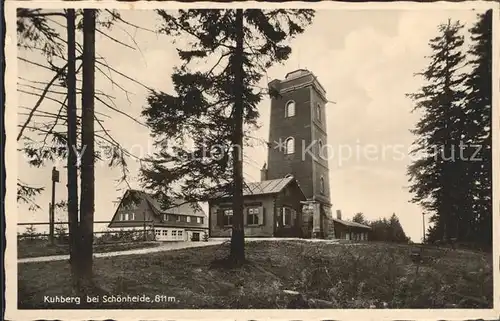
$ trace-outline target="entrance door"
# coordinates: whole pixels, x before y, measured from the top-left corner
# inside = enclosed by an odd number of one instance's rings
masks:
[[[193,232],[192,235],[192,241],[200,241],[200,233],[196,232]]]

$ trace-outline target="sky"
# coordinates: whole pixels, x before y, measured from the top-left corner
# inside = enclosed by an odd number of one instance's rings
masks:
[[[284,64],[274,66],[268,70],[261,86],[274,79],[283,79],[287,73],[303,67],[315,74],[324,88],[331,103],[326,106],[328,144],[342,153],[330,160],[330,183],[333,211],[340,209],[344,218],[352,218],[356,212],[363,212],[368,221],[397,214],[407,235],[415,242],[422,239],[422,212],[418,205],[409,202],[411,198],[406,170],[412,159],[408,152],[415,138],[410,132],[420,116],[412,112],[413,104],[405,94],[417,91],[423,82],[413,74],[425,68],[428,61],[425,56],[430,54],[428,41],[437,35],[437,26],[449,19],[461,21],[468,29],[474,23],[478,12],[470,10],[454,10],[432,9],[421,10],[318,10],[312,24],[303,33],[291,42],[292,54]],[[171,72],[179,63],[174,44],[168,36],[124,26],[114,26],[108,34],[138,50],[127,48],[100,34],[96,38],[96,50],[113,68],[154,89],[172,93]],[[18,155],[18,178],[32,186],[45,186],[45,190],[36,200],[41,209],[32,213],[25,204],[18,204],[19,222],[48,222],[48,205],[51,196],[50,181],[52,165],[61,170],[61,181],[56,186],[56,202],[66,198],[66,183],[65,160],[40,168],[29,167],[23,155]],[[96,110],[107,115],[103,123],[112,136],[133,154],[144,156],[153,149],[149,129],[97,103]],[[95,220],[110,221],[117,206],[116,202],[128,186],[115,181],[122,175],[119,168],[111,168],[99,162],[96,166],[96,193]],[[96,79],[96,88],[115,97],[116,105],[134,118],[144,121],[139,114],[146,104],[148,90],[112,72],[110,78],[131,92],[126,94],[101,73]],[[259,181],[261,167],[268,157],[263,145],[245,149],[245,180]],[[155,31],[161,22],[153,11],[119,11],[125,20]],[[261,127],[251,135],[268,140],[270,101],[267,97],[258,107]],[[27,79],[45,81],[51,78],[51,74],[19,61],[18,73]],[[131,159],[129,165],[132,188],[141,188],[137,179],[139,164]],[[21,93],[17,95],[19,106],[34,106],[36,97]],[[17,56],[44,62],[39,53],[20,50]],[[51,102],[45,102],[39,110],[56,113],[59,107]],[[25,110],[19,109],[18,123],[23,123]],[[59,213],[56,219],[65,220],[63,213]]]

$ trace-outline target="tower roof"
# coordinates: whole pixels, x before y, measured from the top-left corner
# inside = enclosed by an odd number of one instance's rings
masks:
[[[285,80],[289,80],[303,76],[308,75],[314,75],[309,70],[305,69],[297,69],[297,70],[287,73],[285,77]]]
[[[288,91],[297,89],[301,87],[311,86],[315,89],[326,102],[326,92],[323,86],[319,82],[316,76],[310,71],[306,69],[297,69],[297,70],[290,72],[286,74],[285,79],[274,79],[268,84],[269,88],[278,93],[282,93]]]

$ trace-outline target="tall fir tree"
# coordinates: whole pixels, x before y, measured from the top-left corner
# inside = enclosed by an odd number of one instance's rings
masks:
[[[99,117],[102,113],[94,111],[94,100],[101,102],[104,106],[130,118],[132,117],[110,105],[107,101],[113,101],[113,97],[95,90],[95,70],[102,72],[95,64],[101,64],[116,73],[126,76],[108,65],[95,60],[95,31],[106,34],[97,27],[108,29],[117,21],[133,26],[137,29],[143,29],[122,19],[118,12],[111,10],[81,10],[69,9],[48,12],[37,8],[17,9],[17,22],[18,48],[34,51],[40,51],[46,58],[48,66],[20,57],[19,59],[31,65],[54,71],[54,77],[48,82],[23,79],[31,85],[23,85],[36,90],[32,93],[22,89],[23,84],[18,84],[18,92],[38,96],[37,102],[23,121],[17,138],[18,142],[29,141],[19,151],[33,157],[29,164],[40,168],[59,157],[66,158],[68,179],[67,190],[67,199],[70,261],[73,284],[76,290],[82,293],[89,289],[81,286],[92,286],[92,258],[94,199],[94,164],[96,160],[102,160],[98,152],[93,148],[95,142],[111,151],[112,159],[109,166],[120,166],[125,174],[127,165],[124,156],[126,152],[116,140],[108,133]],[[30,186],[18,180],[18,201],[31,204],[33,208],[39,207],[33,198],[44,189]],[[78,166],[76,149],[82,154],[82,202],[79,208],[78,181]],[[47,100],[61,104],[58,114],[39,110]],[[59,33],[61,25],[50,17],[66,18],[66,31]],[[77,98],[78,93],[82,95],[82,124],[79,120]],[[101,135],[93,130],[96,121],[107,135]],[[44,141],[38,141],[38,136],[30,135],[27,132],[36,132],[45,136]],[[76,41],[79,30],[83,32],[83,46]],[[46,140],[51,138],[55,146],[46,148]],[[38,111],[44,116],[41,122],[35,123],[35,119],[40,116]],[[77,81],[82,80],[82,88],[77,90]],[[78,60],[82,60],[84,66],[75,67]],[[53,87],[63,88],[67,91],[55,91]],[[57,63],[68,62],[63,66],[58,68]],[[84,70],[80,80],[78,76],[80,69]],[[57,128],[65,125],[66,132]],[[43,84],[44,89],[33,86]],[[65,99],[59,99],[58,95],[64,95]],[[40,148],[37,143],[42,143],[44,147]],[[63,119],[66,124],[57,123]],[[109,39],[120,42],[108,35]],[[121,179],[126,181],[126,173]],[[83,144],[85,149],[79,148]],[[82,130],[82,135],[77,134]]]
[[[409,238],[407,237],[399,220],[399,219],[394,212],[390,217],[389,222],[389,232],[390,230],[389,240],[392,242],[408,242]]]
[[[85,151],[82,156],[81,163],[81,197],[79,231],[79,267],[84,289],[89,288],[93,285],[93,233],[95,202],[95,126],[95,56],[96,9],[83,9],[83,24],[82,89],[81,141]]]
[[[412,202],[420,204],[424,210],[433,213],[430,220],[436,224],[426,240],[433,241],[444,238],[459,238],[461,234],[459,224],[465,217],[470,216],[470,189],[463,185],[466,175],[465,160],[461,157],[464,111],[464,101],[465,93],[463,89],[465,77],[459,70],[464,66],[465,57],[461,50],[465,39],[460,34],[463,28],[460,22],[449,22],[438,27],[440,35],[430,40],[429,45],[433,53],[428,57],[430,62],[426,70],[420,73],[426,83],[417,93],[409,94],[415,103],[414,111],[421,112],[421,118],[412,132],[418,137],[414,143],[417,147],[411,152],[421,157],[408,167],[408,171],[410,183],[410,190],[414,195]]]
[[[469,174],[469,184],[472,190],[473,200],[473,211],[474,215],[469,222],[472,228],[468,241],[479,243],[487,248],[491,248],[492,236],[492,139],[491,131],[492,127],[492,9],[478,16],[478,21],[469,31],[472,37],[473,44],[468,52],[470,56],[469,63],[472,70],[468,77],[466,84],[468,92],[466,99],[467,103],[467,143],[470,147],[468,152],[469,158],[468,166]]]
[[[166,207],[173,196],[181,197],[188,201],[198,201],[220,193],[232,196],[233,209],[230,259],[237,264],[244,262],[243,193],[243,145],[246,141],[244,133],[256,124],[259,114],[256,106],[268,92],[258,89],[258,84],[268,68],[287,59],[292,51],[287,41],[304,31],[304,27],[312,21],[314,10],[288,10],[284,9],[266,10],[251,9],[247,10],[200,10],[180,10],[175,14],[162,10],[157,11],[164,21],[163,32],[190,39],[191,48],[177,50],[183,64],[174,71],[172,78],[176,95],[159,92],[152,93],[148,99],[148,104],[143,113],[160,149],[142,171],[145,187],[154,190]],[[210,58],[217,60],[214,65],[205,66]],[[202,65],[191,69],[200,60]],[[186,137],[190,140],[191,146],[186,145]],[[175,184],[181,185],[179,189],[172,189]]]
[[[78,184],[78,178],[77,155],[73,152],[69,152],[67,156],[67,188],[68,210],[69,251],[73,285],[76,289],[80,289],[81,277],[79,271],[80,262],[79,255],[79,216],[78,211],[79,207]],[[67,140],[68,150],[77,150],[78,146],[78,133],[76,74],[76,47],[75,34],[76,14],[75,9],[68,9],[66,12],[67,28],[67,53],[68,69],[66,77],[67,101]]]

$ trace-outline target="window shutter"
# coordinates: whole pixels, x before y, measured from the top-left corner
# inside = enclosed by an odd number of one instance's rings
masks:
[[[217,212],[217,226],[221,227],[224,226],[224,216],[223,218],[224,213],[222,209],[218,209]]]
[[[245,208],[243,212],[243,216],[244,226],[247,226],[248,224],[248,220],[249,208]]]
[[[265,221],[265,209],[264,207],[260,207],[259,210],[259,225],[261,225],[261,226],[266,224]]]

